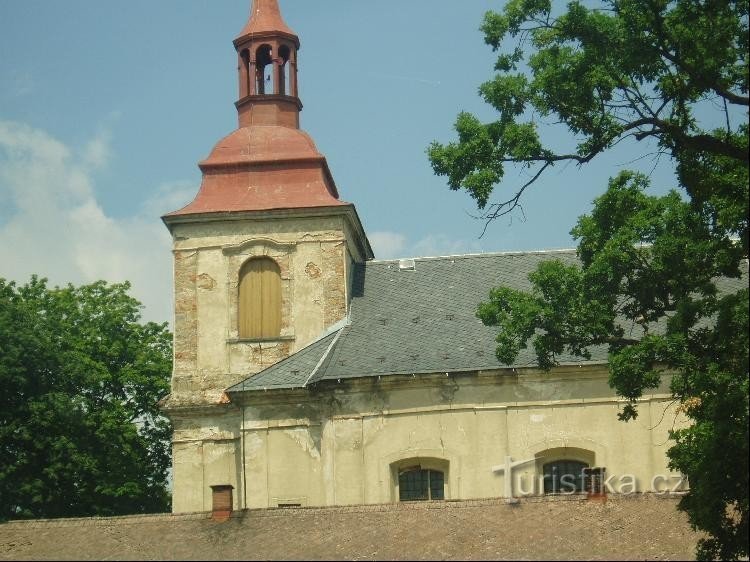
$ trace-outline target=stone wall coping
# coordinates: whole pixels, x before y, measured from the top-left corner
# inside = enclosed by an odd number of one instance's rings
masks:
[[[503,498],[483,498],[463,500],[442,500],[342,506],[317,506],[260,508],[239,510],[232,513],[231,518],[282,517],[305,513],[345,513],[384,512],[445,509],[461,509],[497,505],[505,505],[511,510],[526,504],[569,502],[585,503],[589,501],[585,493],[553,496],[529,496],[511,499]],[[22,529],[60,527],[74,527],[145,524],[158,521],[190,521],[211,519],[211,512],[191,512],[176,514],[142,514],[122,516],[23,520],[15,520],[0,524],[1,528],[9,529],[16,528]],[[685,494],[674,494],[646,492],[626,495],[611,494],[606,497],[608,502],[622,502],[645,501],[655,497],[667,501],[677,501]]]

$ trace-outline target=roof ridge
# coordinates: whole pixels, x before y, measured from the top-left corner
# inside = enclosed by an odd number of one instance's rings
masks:
[[[338,331],[335,336],[322,355],[315,367],[311,372],[307,379],[301,387],[306,388],[308,384],[313,378],[317,373],[321,366],[325,361],[336,344],[339,338],[344,331],[346,327],[341,327]]]
[[[559,249],[537,250],[509,251],[490,252],[455,254],[436,256],[423,256],[405,257],[377,260],[377,259],[366,262],[366,264],[375,264],[394,263],[404,259],[419,260],[463,259],[493,257],[502,256],[525,255],[559,254],[576,252],[576,248],[561,248]]]
[[[272,369],[280,367],[294,358],[298,358],[303,353],[309,350],[310,348],[336,333],[336,329],[328,329],[323,335],[302,348],[256,373],[251,374],[238,383],[227,388],[226,391],[229,392],[243,391],[245,390],[244,386],[247,381],[253,378],[256,378]],[[345,325],[337,329],[339,333],[344,330]],[[240,387],[243,387],[234,391],[235,387]],[[333,339],[338,339],[338,334]],[[340,321],[337,325],[341,323]]]

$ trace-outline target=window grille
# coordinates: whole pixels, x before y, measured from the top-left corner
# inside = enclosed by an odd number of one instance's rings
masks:
[[[421,469],[417,468],[404,471],[399,474],[399,497],[400,501],[417,501],[440,500],[444,500],[444,473],[436,470]]]
[[[544,494],[568,493],[583,492],[585,489],[584,474],[584,469],[588,468],[588,464],[579,461],[571,460],[559,460],[545,464],[543,468],[544,478]]]
[[[584,480],[584,488],[588,493],[589,495],[606,494],[606,489],[604,483],[606,480],[606,467],[595,467],[593,468],[583,468]]]

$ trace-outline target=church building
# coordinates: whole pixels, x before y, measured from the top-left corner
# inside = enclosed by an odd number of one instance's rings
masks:
[[[667,466],[668,431],[681,423],[669,400],[668,386],[642,398],[637,421],[617,421],[621,402],[608,385],[607,349],[594,349],[590,360],[560,356],[560,365],[547,374],[536,368],[532,351],[520,356],[514,366],[502,365],[495,356],[496,328],[486,327],[475,316],[476,307],[496,285],[529,288],[528,275],[542,260],[576,261],[575,251],[482,254],[383,261],[376,260],[354,205],[342,200],[331,170],[310,136],[301,130],[298,74],[300,39],[284,22],[276,0],[253,0],[250,19],[235,41],[239,71],[238,128],[218,142],[200,166],[203,177],[198,195],[185,207],[162,217],[173,237],[175,314],[174,365],[171,393],[161,405],[173,424],[173,511],[178,512],[210,511],[219,497],[226,509],[369,504],[424,500],[448,500],[590,491],[605,475],[615,485],[628,475],[631,491],[650,491],[654,475],[672,476]]]

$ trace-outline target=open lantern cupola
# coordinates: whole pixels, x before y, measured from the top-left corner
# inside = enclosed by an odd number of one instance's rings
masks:
[[[299,38],[283,21],[277,0],[254,0],[250,19],[234,43],[238,55],[239,67],[239,99],[236,104],[239,115],[240,127],[255,125],[280,125],[299,128],[299,111],[303,108],[299,98],[297,76],[297,55],[300,45]]]
[[[364,254],[371,259],[372,252],[352,205],[339,199],[339,194],[325,157],[317,149],[311,137],[299,128],[302,105],[298,93],[297,67],[300,42],[298,37],[283,20],[277,0],[253,0],[249,20],[233,43],[238,55],[239,97],[235,104],[238,112],[238,128],[217,143],[207,158],[198,164],[204,176],[199,192],[190,204],[163,217],[168,226],[189,219],[217,217],[229,213],[330,209],[349,210]]]

